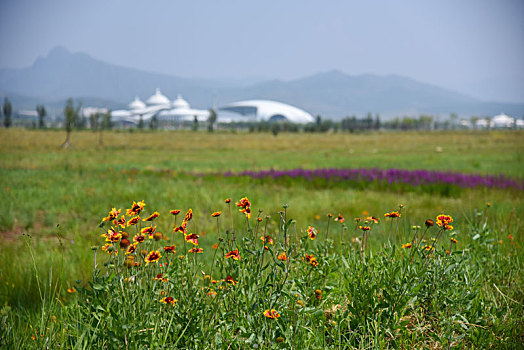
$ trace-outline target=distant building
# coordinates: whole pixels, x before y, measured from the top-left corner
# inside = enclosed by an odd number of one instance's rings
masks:
[[[490,125],[491,128],[514,128],[515,126],[515,119],[503,113],[498,115],[491,118]]]
[[[211,114],[208,110],[192,109],[188,102],[178,95],[176,99],[171,102],[168,97],[162,94],[159,88],[155,93],[147,99],[145,103],[137,97],[129,104],[127,109],[118,110],[112,111],[111,115],[114,122],[124,124],[137,125],[140,121],[147,122],[155,117],[160,126],[168,127],[179,123],[192,122],[196,119],[199,122],[206,122]],[[292,123],[298,123],[302,124],[314,122],[314,118],[310,114],[299,108],[280,102],[265,100],[248,100],[226,104],[218,109],[217,121],[225,123],[229,122],[272,121],[286,121]]]
[[[302,124],[311,123],[315,121],[312,115],[305,111],[296,107],[284,103],[267,100],[248,100],[231,103],[218,108],[218,121],[221,122],[258,121],[267,121],[271,122],[278,121],[286,121],[292,123],[297,123]]]
[[[146,104],[137,97],[128,105],[128,109],[116,110],[111,113],[113,122],[119,122],[123,124],[130,124],[137,125],[141,119],[145,122],[150,121],[155,115],[158,122],[174,122],[194,121],[195,116],[199,122],[206,121],[209,116],[209,110],[204,110],[192,109],[187,101],[186,101],[179,95],[172,103],[166,96],[161,93],[160,89],[156,89],[156,92],[146,100]]]

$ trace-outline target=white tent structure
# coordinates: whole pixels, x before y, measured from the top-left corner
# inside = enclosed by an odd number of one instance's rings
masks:
[[[198,121],[206,121],[209,115],[209,111],[205,110],[192,109],[187,101],[184,100],[180,95],[172,102],[157,88],[154,94],[149,97],[145,103],[137,97],[128,105],[128,109],[116,110],[111,114],[114,121],[129,124],[138,124],[141,118],[145,122],[156,116],[158,120],[169,121],[174,122],[193,121],[196,115]]]
[[[515,119],[503,113],[500,114],[495,116],[491,119],[490,126],[492,128],[513,128],[515,125]]]
[[[281,102],[266,100],[247,100],[231,103],[223,106],[219,108],[218,119],[221,122],[236,121],[284,121],[302,124],[314,122],[314,119],[312,115],[305,111],[296,107]]]
[[[209,110],[204,110],[192,109],[187,101],[182,98],[179,94],[172,104],[172,108],[167,110],[162,110],[158,115],[159,120],[176,121],[193,121],[195,116],[199,122],[204,122],[208,120],[209,114]]]
[[[478,119],[477,121],[476,119],[475,126],[476,128],[485,129],[487,129],[490,124],[488,119]]]

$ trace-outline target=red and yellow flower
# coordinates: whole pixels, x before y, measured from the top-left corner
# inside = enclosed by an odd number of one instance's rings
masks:
[[[125,228],[126,226],[126,221],[125,216],[121,216],[121,218],[119,219],[114,221],[114,225],[116,226],[120,226],[121,228]]]
[[[333,220],[341,223],[344,223],[345,222],[345,218],[340,214]]]
[[[442,214],[436,217],[436,224],[446,230],[453,230],[453,226],[449,225],[453,222],[453,218],[449,215],[446,215]]]
[[[111,228],[104,234],[100,236],[107,238],[105,240],[108,242],[114,243],[118,242],[122,238],[122,234],[121,233],[116,231],[112,228]]]
[[[185,241],[189,243],[191,243],[196,246],[199,244],[198,241],[199,235],[193,233],[191,234],[185,235]]]
[[[404,249],[408,248],[412,248],[412,244],[408,242],[409,243],[402,244],[402,248]]]
[[[310,239],[313,240],[315,239],[317,235],[317,231],[314,227],[310,226],[308,226],[307,232]]]
[[[359,228],[364,232],[369,231],[371,229],[370,226],[364,226],[360,225]]]
[[[233,258],[235,260],[239,260],[241,259],[238,248],[234,250],[229,252],[225,255],[225,259]]]
[[[142,220],[145,221],[151,221],[155,219],[160,215],[159,213],[155,211],[155,212],[151,214],[151,215],[144,219]]]
[[[309,263],[310,264],[315,267],[319,265],[319,264],[316,258],[312,255],[305,254],[304,258],[303,259],[304,261]]]
[[[184,222],[179,226],[176,227],[172,230],[176,233],[177,232],[182,232],[180,233],[186,234],[187,232],[187,224],[188,223]]]
[[[166,277],[165,276],[164,278],[162,273],[158,273],[160,274],[156,274],[158,275],[152,279],[155,280],[156,280],[164,282],[168,282],[170,280]]]
[[[456,244],[457,243],[459,242],[453,237],[450,238],[450,239],[452,243]]]
[[[386,213],[384,215],[385,217],[396,218],[398,218],[402,215],[397,211],[392,211],[394,212]]]
[[[166,253],[170,253],[174,254],[176,250],[176,246],[174,245],[170,245],[172,246],[166,246],[165,245],[164,250]]]
[[[287,261],[287,256],[285,252],[282,252],[278,254],[277,259],[278,260],[283,261]]]
[[[137,234],[133,237],[133,241],[137,243],[142,243],[146,240],[146,236],[142,234]]]
[[[280,314],[274,309],[268,310],[270,309],[266,310],[265,309],[264,313],[263,313],[265,317],[272,319],[276,319],[280,317]]]
[[[168,296],[160,300],[160,302],[166,304],[166,305],[170,305],[174,306],[175,304],[178,300],[173,298],[173,297]]]
[[[242,197],[237,203],[236,201],[236,206],[240,208],[239,211],[245,214],[248,219],[251,217],[251,209],[250,211],[251,204],[248,199],[247,197]]]
[[[226,277],[225,281],[228,283],[232,284],[233,286],[237,285],[235,284],[239,282],[237,281],[235,281],[232,276],[230,276],[230,275]]]
[[[136,250],[136,248],[138,244],[138,242],[134,242],[136,243],[131,244],[127,249],[125,253],[126,255],[134,253]]]
[[[185,215],[183,222],[187,223],[188,222],[192,219],[193,213],[191,208],[190,208]]]
[[[379,222],[379,219],[375,217],[371,216],[367,216],[369,217],[366,217],[366,220],[374,222],[376,224],[380,223]]]
[[[113,244],[108,243],[103,246],[102,247],[101,249],[111,255],[113,254],[118,255],[118,250],[116,248]]]
[[[222,212],[220,211],[216,212],[215,212],[210,215],[213,217],[218,217],[220,216]]]
[[[148,253],[144,260],[145,260],[147,266],[150,263],[157,263],[160,259],[162,256],[160,253],[160,251],[152,251]]]
[[[203,248],[194,247],[187,252],[191,253],[203,253]]]
[[[265,236],[261,236],[260,238],[264,244],[274,244],[274,242],[271,236],[269,235]]]
[[[156,228],[156,226],[148,226],[150,227],[146,227],[141,230],[141,234],[145,235],[149,235],[149,238],[153,238],[153,233],[155,232]]]
[[[104,223],[106,221],[111,221],[115,219],[120,214],[121,210],[121,209],[112,208],[109,212],[107,217],[104,217],[103,219]]]
[[[139,217],[138,215],[128,220],[127,226],[129,226],[136,225],[140,220],[140,215]]]
[[[139,214],[143,209],[146,205],[144,201],[137,202],[133,201],[131,208],[126,210],[126,214],[129,216],[135,216]]]
[[[175,216],[177,215],[182,211],[178,210],[171,210],[170,213]]]

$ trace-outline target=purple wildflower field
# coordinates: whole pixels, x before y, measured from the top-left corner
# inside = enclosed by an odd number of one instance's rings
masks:
[[[482,175],[443,171],[419,170],[363,168],[343,169],[334,168],[306,169],[299,169],[281,170],[274,169],[255,171],[227,172],[223,173],[223,177],[231,177],[246,176],[258,179],[269,178],[278,179],[283,177],[298,178],[303,178],[310,181],[316,178],[335,181],[380,182],[408,184],[414,186],[440,184],[454,185],[463,188],[470,188],[479,187],[503,189],[524,190],[524,180],[511,178],[504,175]]]

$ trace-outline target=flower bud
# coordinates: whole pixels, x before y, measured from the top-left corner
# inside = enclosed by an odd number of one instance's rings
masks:
[[[153,239],[156,241],[158,241],[162,239],[163,238],[163,234],[159,232],[155,232],[153,235]]]
[[[125,249],[131,244],[129,240],[130,239],[124,238],[120,241],[120,248]]]

